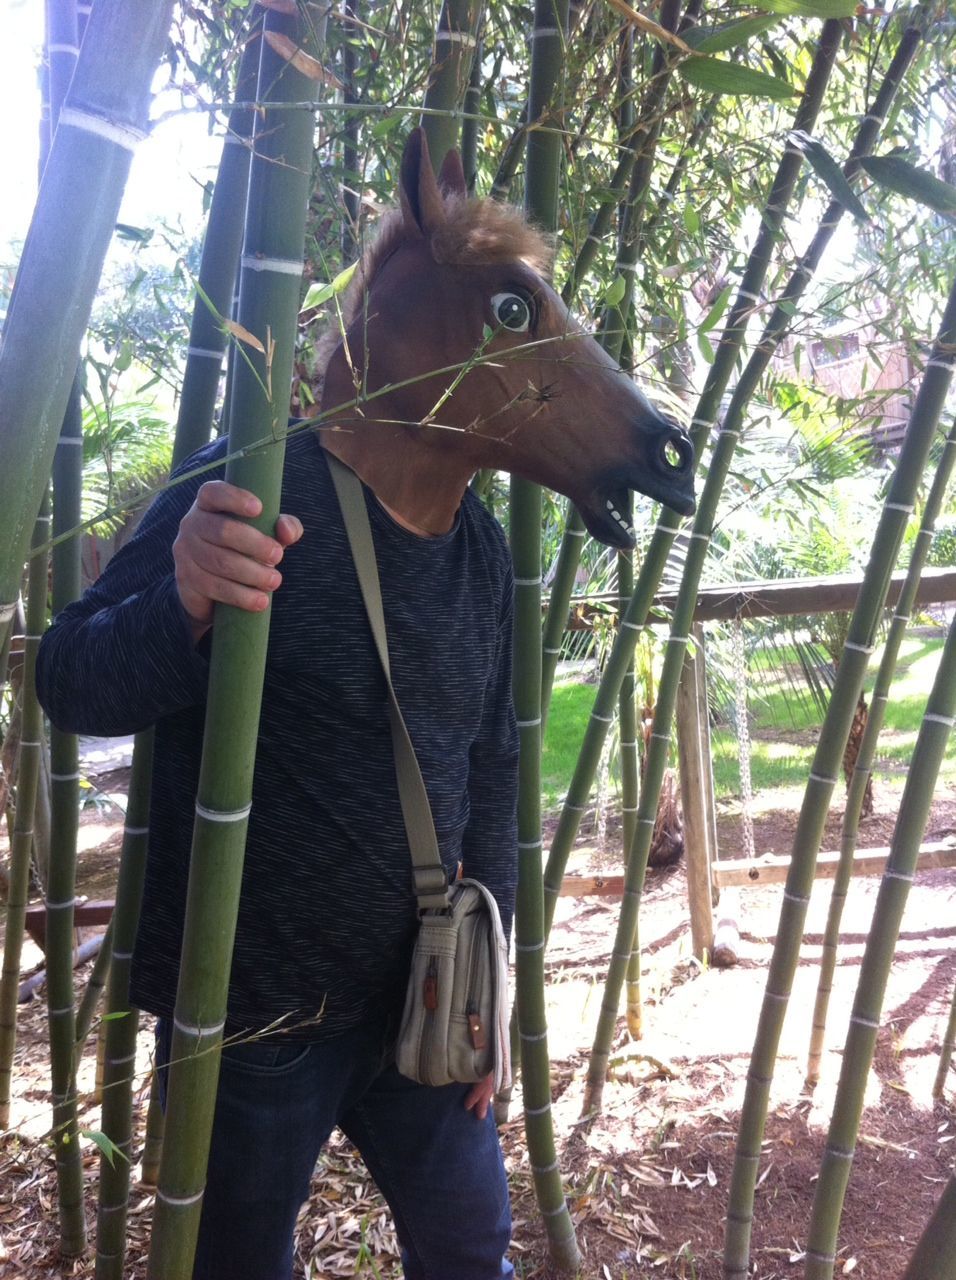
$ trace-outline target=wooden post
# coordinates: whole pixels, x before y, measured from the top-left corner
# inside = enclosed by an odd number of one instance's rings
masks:
[[[699,625],[694,625],[694,646],[688,647],[678,692],[676,715],[679,766],[688,895],[694,956],[701,960],[711,951],[714,931],[711,865],[716,852],[711,779],[703,631]]]

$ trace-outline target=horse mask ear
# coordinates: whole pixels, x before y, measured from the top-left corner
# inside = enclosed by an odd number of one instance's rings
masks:
[[[446,155],[441,167],[438,179],[439,187],[444,194],[463,198],[467,197],[467,185],[460,153],[456,150],[451,150]]]
[[[445,215],[443,198],[432,169],[426,136],[420,127],[412,131],[407,140],[401,163],[400,184],[400,200],[406,230],[416,235],[428,236],[445,222]]]

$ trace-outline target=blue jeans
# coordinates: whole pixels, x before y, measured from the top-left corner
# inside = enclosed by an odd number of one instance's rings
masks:
[[[494,1280],[515,1275],[504,1256],[510,1240],[511,1220],[507,1181],[492,1115],[481,1121],[463,1106],[468,1086],[425,1087],[400,1076],[384,1050],[382,1030],[363,1027],[329,1042],[287,1043],[280,1038],[227,1046],[223,1052],[193,1280],[291,1280],[294,1229],[320,1150],[336,1125],[353,1141],[392,1211],[406,1280]],[[157,1054],[163,1097],[171,1039],[170,1023],[157,1022]]]

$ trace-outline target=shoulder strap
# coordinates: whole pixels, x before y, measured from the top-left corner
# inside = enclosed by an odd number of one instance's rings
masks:
[[[389,699],[389,716],[400,801],[413,865],[413,884],[420,911],[442,909],[448,906],[447,877],[439,855],[437,839],[427,794],[418,763],[391,681],[386,631],[378,570],[362,485],[357,475],[326,450],[326,457],[340,506],[372,632],[385,676]]]

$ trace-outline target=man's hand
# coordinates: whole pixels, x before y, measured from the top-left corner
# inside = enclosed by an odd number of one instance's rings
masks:
[[[488,1113],[488,1109],[494,1094],[493,1071],[480,1081],[474,1084],[465,1099],[465,1108],[474,1111],[476,1116],[479,1120],[484,1121]]]
[[[254,494],[220,480],[202,484],[194,503],[181,522],[173,550],[178,594],[190,621],[194,641],[198,641],[212,623],[215,602],[222,602],[253,612],[263,612],[269,605],[269,596],[283,581],[275,566],[281,561],[285,548],[299,541],[304,531],[301,523],[295,516],[279,515],[272,539],[236,517],[255,517],[261,513],[261,502]]]

